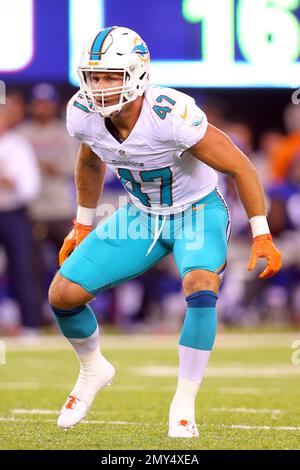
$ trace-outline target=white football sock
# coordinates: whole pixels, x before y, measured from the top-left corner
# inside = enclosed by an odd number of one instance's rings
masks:
[[[68,339],[76,351],[80,364],[80,372],[79,377],[70,395],[75,397],[81,400],[88,405],[91,404],[97,392],[113,378],[115,372],[113,367],[104,357],[100,352],[99,341],[99,331],[97,326],[97,329],[91,337],[80,339]]]
[[[178,378],[178,382],[176,392],[172,401],[170,409],[169,420],[171,422],[175,422],[179,420],[185,420],[194,422],[195,418],[195,399],[199,389],[200,383],[199,383],[185,379]]]
[[[179,355],[179,371],[178,376],[182,379],[186,379],[191,381],[200,383],[202,381],[207,365],[211,352],[212,351],[200,350],[180,345],[179,345],[178,349]]]

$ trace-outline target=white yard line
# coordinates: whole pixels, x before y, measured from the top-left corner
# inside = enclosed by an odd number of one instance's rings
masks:
[[[281,390],[278,388],[272,388],[270,389],[266,388],[262,388],[240,387],[219,387],[221,388],[217,388],[217,392],[221,394],[251,395],[258,395],[263,394],[265,395],[276,394],[280,393]]]
[[[270,413],[271,414],[278,414],[285,413],[285,410],[278,410],[263,408],[239,408],[213,407],[208,409],[210,411],[217,412],[240,413],[247,413],[254,414],[259,413],[266,414]],[[48,410],[37,408],[28,409],[22,408],[15,408],[9,411],[13,414],[22,415],[26,414],[35,415],[45,415],[58,414],[60,410]],[[95,414],[103,414],[100,412],[92,412]]]
[[[95,420],[85,420],[80,423],[81,424],[95,424],[116,425],[127,425],[142,426],[149,425],[153,426],[153,423],[141,423],[137,422],[117,421]],[[21,418],[11,417],[0,417],[0,422],[16,422],[33,423],[37,423],[36,419]],[[42,420],[41,423],[56,423],[56,419],[45,419],[47,420]],[[49,410],[39,410],[42,411],[51,411]],[[54,413],[58,415],[58,411]],[[51,413],[48,414],[52,414],[52,411]],[[161,424],[163,423],[158,423]]]
[[[37,389],[41,388],[39,383],[33,382],[3,382],[5,383],[0,383],[0,390],[18,390],[22,389],[26,390]]]
[[[212,407],[208,410],[215,412],[224,412],[235,413],[264,414],[281,414],[286,412],[284,410],[274,409],[246,408],[242,407],[236,408],[216,407]]]
[[[28,390],[51,389],[66,390],[74,388],[74,384],[50,384],[34,382],[3,382],[5,383],[0,383],[0,390],[23,390],[21,389]]]
[[[251,364],[250,368],[240,364],[234,364],[232,365],[227,365],[224,367],[208,367],[205,374],[206,377],[223,378],[252,378],[261,377],[265,378],[282,377],[298,377],[300,374],[300,368],[293,365],[285,364],[279,364],[273,367],[263,367],[260,365]],[[178,373],[178,368],[171,366],[158,366],[154,365],[152,366],[134,367],[130,369],[131,373],[136,375],[152,377],[176,377]]]
[[[254,414],[281,414],[286,412],[284,410],[274,409],[264,409],[256,408],[258,409],[246,408],[235,408],[215,407],[211,407],[208,411],[217,412],[242,413],[247,414],[247,413]],[[57,415],[59,412],[59,410],[35,409],[17,409],[19,408],[10,410],[11,414],[20,415],[53,415],[51,414]],[[103,414],[100,412],[94,412],[94,414]]]
[[[300,426],[261,426],[239,425],[213,425],[211,426],[225,428],[247,430],[259,430],[282,431],[300,431]],[[80,424],[93,424],[116,425],[141,426],[149,425],[150,426],[156,426],[158,425],[166,427],[167,423],[141,423],[137,422],[117,421],[90,420],[89,420],[85,420]],[[9,417],[0,417],[0,422],[5,422],[28,423],[33,423],[37,424],[37,420],[33,419]],[[52,419],[42,420],[41,423],[50,423],[48,424],[56,423],[56,420]]]
[[[260,426],[240,425],[222,425],[221,427],[234,429],[253,430],[272,430],[278,431],[282,430],[287,431],[300,431],[300,426]]]
[[[38,409],[12,409],[10,412],[13,414],[36,414],[45,415],[58,414],[59,412],[58,410],[54,410]]]
[[[27,382],[22,383],[16,382],[5,382],[0,385],[0,390],[48,390],[52,389],[59,390],[63,390],[67,391],[72,389],[74,386],[74,384],[54,384],[32,383]],[[130,392],[134,393],[139,392],[154,392],[158,390],[150,385],[129,385],[114,385],[110,387],[105,388],[100,392]],[[166,392],[166,393],[175,391],[175,385],[173,386],[161,386],[159,389],[160,392]]]

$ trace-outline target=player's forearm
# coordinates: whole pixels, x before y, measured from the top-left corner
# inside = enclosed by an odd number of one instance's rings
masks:
[[[255,168],[249,161],[245,161],[245,164],[235,173],[230,175],[233,179],[241,201],[249,218],[260,215],[266,215],[266,206],[264,192],[263,188],[258,176],[257,172]]]
[[[87,148],[82,146],[79,152],[75,169],[75,178],[77,193],[77,201],[79,206],[90,208],[96,208],[102,193],[103,189],[105,173],[105,164]]]
[[[78,164],[75,171],[75,177],[77,193],[77,199],[78,205],[85,207],[92,208],[96,208],[103,189],[103,180],[99,170],[87,167],[86,165]]]

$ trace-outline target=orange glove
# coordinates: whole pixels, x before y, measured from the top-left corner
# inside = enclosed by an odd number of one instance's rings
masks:
[[[259,235],[253,238],[253,243],[249,262],[247,268],[250,272],[254,269],[259,258],[267,258],[267,266],[264,270],[259,276],[260,279],[264,279],[268,278],[272,276],[278,272],[282,265],[281,254],[272,241],[272,234],[266,234],[262,235]]]
[[[92,225],[84,225],[76,222],[75,218],[73,221],[73,228],[64,240],[63,245],[59,253],[59,262],[60,268],[66,259],[71,253],[82,241],[92,230]]]

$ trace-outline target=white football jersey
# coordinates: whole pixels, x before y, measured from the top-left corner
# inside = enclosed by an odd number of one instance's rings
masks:
[[[188,149],[201,140],[207,129],[207,117],[195,103],[193,98],[176,90],[170,88],[150,86],[146,89],[141,113],[132,131],[126,140],[120,141],[109,132],[105,124],[105,120],[98,113],[90,112],[86,102],[78,91],[70,101],[67,108],[67,126],[69,133],[81,142],[86,144],[110,167],[115,171],[125,188],[128,192],[132,201],[139,209],[156,214],[169,214],[184,210],[191,204],[211,192],[217,184],[217,173],[211,168],[189,153]]]

